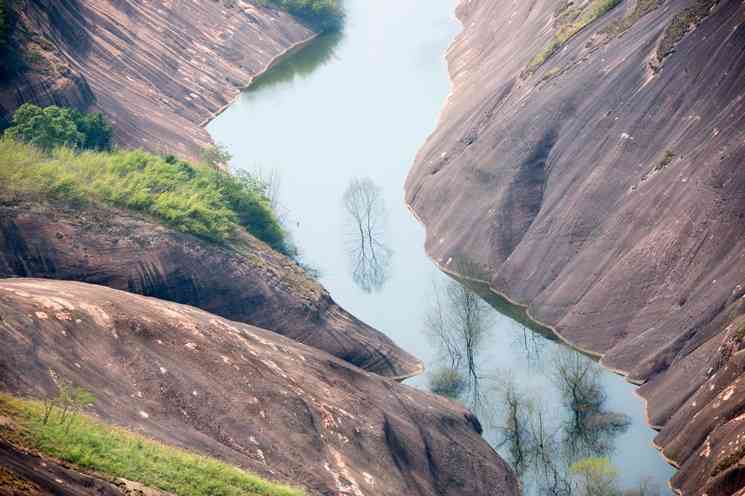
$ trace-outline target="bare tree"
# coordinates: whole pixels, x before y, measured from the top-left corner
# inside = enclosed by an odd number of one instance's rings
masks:
[[[392,253],[385,243],[385,226],[387,214],[381,188],[368,178],[351,180],[343,198],[343,205],[347,214],[347,223],[345,236],[347,245],[347,252],[351,262],[353,279],[360,288],[367,292],[378,291],[388,279]]]
[[[495,315],[493,309],[474,291],[454,280],[450,280],[442,285],[433,282],[432,304],[425,317],[425,324],[427,333],[439,351],[439,360],[444,361],[448,368],[462,370],[468,379],[468,390],[471,408],[478,410],[483,397],[480,385],[479,360],[479,351],[484,338],[492,327]]]

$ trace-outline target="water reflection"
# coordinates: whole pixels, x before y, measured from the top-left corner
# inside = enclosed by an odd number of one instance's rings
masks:
[[[429,375],[431,391],[460,401],[474,411],[485,427],[485,437],[508,461],[522,479],[525,494],[565,496],[582,493],[581,479],[574,470],[574,466],[595,466],[585,460],[606,460],[614,451],[615,439],[629,428],[630,420],[626,415],[608,410],[606,406],[607,394],[601,381],[602,368],[590,358],[563,346],[546,347],[547,341],[526,328],[516,330],[512,348],[544,378],[538,390],[530,384],[535,378],[517,377],[509,370],[501,370],[481,352],[489,348],[489,338],[496,314],[494,309],[474,291],[454,280],[435,286],[424,322],[427,335],[439,352]]]
[[[271,70],[264,73],[255,79],[244,95],[249,96],[254,92],[283,83],[290,83],[296,80],[313,74],[318,68],[335,60],[336,50],[344,38],[344,31],[338,31],[321,35],[306,45],[300,48],[293,54],[282,58]]]
[[[453,280],[449,280],[444,285],[433,283],[433,292],[431,307],[425,316],[425,331],[438,351],[438,359],[441,363],[434,375],[430,377],[430,382],[434,389],[447,391],[449,397],[458,397],[467,392],[471,407],[475,410],[482,400],[481,378],[479,368],[479,354],[485,337],[494,324],[495,315],[492,309],[474,292]]]
[[[390,275],[391,258],[393,253],[387,246],[385,242],[385,227],[387,214],[381,188],[368,178],[351,180],[343,196],[342,203],[346,214],[345,233],[345,247],[350,262],[353,281],[365,292],[380,291]]]

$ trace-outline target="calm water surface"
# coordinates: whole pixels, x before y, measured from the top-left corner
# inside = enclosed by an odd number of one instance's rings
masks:
[[[449,283],[424,254],[424,232],[404,206],[403,183],[417,150],[432,130],[449,89],[444,53],[460,27],[453,15],[453,0],[346,0],[348,16],[344,34],[323,37],[275,67],[209,126],[210,134],[234,155],[234,167],[277,171],[280,179],[280,200],[288,225],[307,262],[321,271],[321,281],[340,305],[388,335],[434,370],[442,360],[435,342],[428,334],[425,321],[433,306],[435,283],[441,288]],[[562,429],[571,417],[556,387],[554,366],[560,345],[538,336],[511,319],[495,312],[479,343],[478,364],[485,410],[494,410],[495,426],[503,417],[501,396],[491,386],[513,376],[521,394],[550,414],[550,434],[562,440]],[[628,415],[630,426],[609,436],[607,446],[598,454],[610,458],[626,488],[651,477],[667,495],[666,481],[674,472],[650,445],[654,432],[644,424],[643,404],[633,393],[633,387],[618,376],[602,370],[597,379],[607,397],[602,411]],[[351,197],[354,205],[366,205],[376,216],[367,235],[344,202]],[[511,452],[500,429],[487,424],[485,435],[508,460]],[[537,476],[528,469],[523,477],[527,494],[538,494]],[[427,375],[409,381],[417,387],[428,387]],[[349,191],[352,180],[375,187]]]

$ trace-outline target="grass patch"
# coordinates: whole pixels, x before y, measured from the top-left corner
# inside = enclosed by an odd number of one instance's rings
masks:
[[[528,77],[535,73],[539,68],[573,37],[592,22],[601,17],[621,3],[621,0],[592,0],[583,7],[565,7],[557,12],[557,30],[552,40],[539,52],[531,60],[523,73],[523,77]]]
[[[541,82],[547,82],[561,75],[564,70],[562,67],[555,67],[551,69],[547,71],[546,71],[541,79]]]
[[[653,167],[653,172],[657,172],[662,170],[668,167],[676,157],[676,154],[670,150],[667,150],[664,155],[658,163]]]
[[[666,28],[659,45],[657,49],[657,58],[660,63],[668,56],[673,53],[675,47],[683,38],[687,33],[697,26],[707,17],[714,6],[719,3],[719,0],[697,0],[693,5],[685,9],[674,17]]]
[[[197,455],[159,443],[123,429],[109,426],[84,415],[77,416],[67,432],[62,423],[51,421],[45,425],[43,421],[44,408],[41,402],[17,399],[0,393],[0,412],[9,416],[18,424],[21,438],[31,446],[48,455],[73,464],[81,468],[98,472],[114,478],[123,478],[139,482],[153,488],[172,492],[180,496],[300,496],[305,493],[299,489],[270,482],[259,477],[211,458]]]
[[[633,11],[622,19],[609,26],[604,32],[612,36],[619,36],[632,27],[638,20],[657,9],[660,5],[664,4],[664,0],[638,0],[636,5]]]
[[[180,231],[218,242],[231,240],[239,229],[244,229],[279,251],[291,255],[292,248],[263,191],[259,180],[250,176],[234,176],[207,166],[191,164],[171,157],[162,157],[139,150],[115,150],[111,152],[82,151],[78,152],[62,147],[48,153],[31,146],[5,138],[0,140],[0,187],[8,191],[36,195],[80,205],[101,203],[147,213]]]

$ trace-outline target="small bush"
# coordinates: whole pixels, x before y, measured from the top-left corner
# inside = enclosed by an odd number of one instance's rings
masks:
[[[84,114],[70,108],[51,106],[42,108],[27,102],[17,109],[12,118],[12,126],[5,131],[5,135],[13,139],[27,143],[48,151],[56,147],[63,146],[72,148],[98,150],[107,150],[111,148],[112,130],[111,126],[100,113]]]
[[[62,146],[48,153],[34,147],[5,138],[0,141],[0,184],[4,190],[33,194],[80,204],[99,202],[150,214],[176,229],[214,241],[225,241],[233,237],[237,229],[243,228],[279,251],[288,253],[289,249],[284,230],[280,225],[259,182],[248,175],[235,176],[204,165],[195,165],[170,157],[160,157],[141,150],[116,150],[111,152],[77,151]]]
[[[676,154],[669,150],[667,150],[662,158],[655,166],[653,170],[657,172],[662,170],[669,166],[676,157]]]
[[[430,390],[434,393],[452,399],[456,399],[465,391],[467,384],[464,376],[457,369],[443,367],[433,372],[430,377]]]
[[[340,0],[258,0],[260,5],[273,5],[286,11],[292,15],[308,23],[315,28],[321,31],[332,31],[340,29],[343,22],[344,16],[343,10],[340,4]]]
[[[113,478],[123,478],[139,482],[151,487],[185,496],[303,496],[303,490],[270,482],[237,468],[214,459],[167,446],[120,428],[111,427],[82,414],[67,426],[56,422],[44,422],[44,406],[40,402],[19,400],[5,395],[0,395],[0,409],[10,414],[19,425],[24,439],[35,448],[49,455],[73,464],[81,468],[95,471]]]

